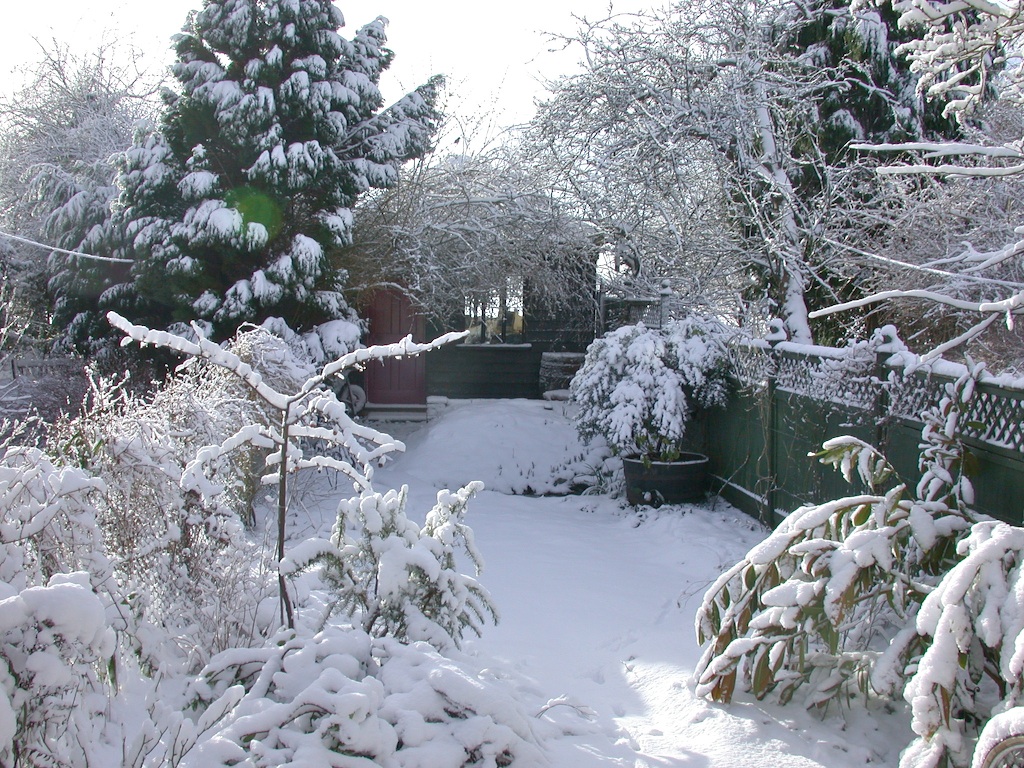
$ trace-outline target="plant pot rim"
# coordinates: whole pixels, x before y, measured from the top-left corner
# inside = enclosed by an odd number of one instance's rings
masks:
[[[709,461],[709,457],[704,454],[696,452],[682,452],[677,460],[671,461],[664,461],[652,460],[648,462],[642,456],[636,455],[622,457],[622,461],[628,461],[636,463],[667,466],[684,464],[697,464],[704,463]]]

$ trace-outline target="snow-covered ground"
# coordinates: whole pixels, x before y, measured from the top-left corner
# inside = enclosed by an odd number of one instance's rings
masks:
[[[409,516],[420,520],[439,489],[481,479],[488,488],[471,502],[468,518],[487,566],[479,579],[489,590],[501,614],[500,623],[464,647],[475,663],[515,688],[525,709],[535,715],[551,765],[557,768],[596,768],[600,766],[726,768],[896,766],[899,749],[912,738],[905,708],[853,702],[819,719],[795,704],[783,708],[740,696],[731,706],[716,705],[695,697],[690,678],[699,655],[692,622],[704,591],[723,568],[733,563],[768,533],[753,520],[722,502],[637,512],[604,495],[562,497],[511,495],[512,490],[545,488],[561,464],[581,451],[564,403],[521,401],[452,401],[427,424],[378,425],[404,440],[408,450],[373,478],[376,489],[410,486]],[[297,539],[329,531],[338,494],[324,475],[306,479],[300,504],[293,506],[292,535]]]

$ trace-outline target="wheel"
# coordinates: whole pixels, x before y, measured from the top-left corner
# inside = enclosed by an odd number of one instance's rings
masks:
[[[975,759],[975,765],[979,765],[983,768],[1024,768],[1024,736],[1011,736],[994,745],[980,760]]]
[[[365,390],[359,385],[349,383],[343,390],[340,398],[345,405],[346,409],[350,416],[358,415],[364,408],[367,402],[367,396]]]

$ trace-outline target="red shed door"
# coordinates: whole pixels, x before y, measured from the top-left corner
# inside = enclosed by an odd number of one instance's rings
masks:
[[[366,369],[367,401],[376,404],[426,404],[425,358],[421,355],[411,358],[370,361]],[[423,317],[415,312],[410,300],[401,292],[393,290],[382,290],[375,293],[368,307],[364,311],[369,322],[368,345],[381,345],[395,343],[411,333],[415,341],[424,341],[425,325]]]

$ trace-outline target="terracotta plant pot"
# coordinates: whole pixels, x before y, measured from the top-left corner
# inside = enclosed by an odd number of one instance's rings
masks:
[[[708,456],[697,453],[683,453],[676,462],[652,462],[648,468],[640,458],[622,458],[625,479],[627,500],[632,506],[645,505],[658,507],[664,504],[674,504],[700,501],[704,499],[708,480]]]

